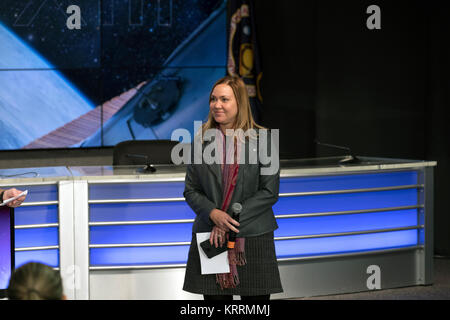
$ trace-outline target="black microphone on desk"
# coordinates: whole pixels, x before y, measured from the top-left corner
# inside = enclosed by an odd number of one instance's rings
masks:
[[[156,168],[151,164],[149,162],[148,156],[139,154],[126,154],[126,157],[131,158],[133,158],[144,159],[146,163],[144,167],[138,171],[145,173],[151,172],[155,172],[156,170]]]
[[[360,162],[360,159],[352,153],[351,149],[348,147],[341,146],[330,144],[319,142],[316,138],[315,142],[316,144],[324,146],[347,151],[349,153],[343,159],[339,160],[339,163],[344,164],[349,164],[356,163]]]
[[[242,210],[242,205],[239,203],[235,203],[232,205],[232,209],[233,213],[232,218],[238,222],[239,222],[239,216]],[[234,231],[230,230],[229,235],[227,246],[228,249],[233,249],[235,245],[236,239],[236,234]]]

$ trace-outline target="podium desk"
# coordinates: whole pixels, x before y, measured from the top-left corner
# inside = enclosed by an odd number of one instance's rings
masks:
[[[72,299],[203,299],[200,295],[191,294],[182,290],[185,268],[195,215],[183,198],[185,166],[156,166],[156,173],[140,173],[139,167],[66,167],[11,169],[0,170],[2,188],[11,186],[30,191],[26,200],[15,212],[16,267],[30,261],[40,261],[59,269],[63,277],[66,295]],[[359,163],[341,164],[338,157],[312,159],[282,160],[279,199],[273,207],[279,228],[275,232],[275,246],[284,293],[272,295],[272,299],[343,293],[433,284],[433,170],[437,162],[363,157]]]

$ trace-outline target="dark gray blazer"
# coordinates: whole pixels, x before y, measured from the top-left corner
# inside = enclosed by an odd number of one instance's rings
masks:
[[[249,163],[249,149],[251,144],[246,139],[245,148],[246,159],[245,164],[240,164],[236,185],[228,211],[231,216],[231,205],[238,201],[243,207],[240,217],[240,223],[238,237],[257,236],[274,230],[278,228],[272,208],[278,199],[280,175],[278,155],[276,159],[276,173],[269,175],[261,175],[261,168],[270,166],[261,164],[259,153],[255,164]],[[210,232],[214,225],[208,214],[215,208],[220,209],[222,202],[222,176],[220,164],[208,164],[204,163],[196,164],[187,164],[184,195],[188,204],[197,215],[193,225],[193,232]],[[212,142],[203,142],[202,152],[207,145]],[[191,148],[191,160],[194,161],[193,148]],[[270,133],[267,140],[268,146],[270,146]]]

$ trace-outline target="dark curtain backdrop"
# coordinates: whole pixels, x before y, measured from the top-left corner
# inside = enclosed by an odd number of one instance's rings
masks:
[[[449,193],[450,139],[449,118],[445,112],[449,105],[450,82],[449,77],[450,63],[448,10],[436,1],[427,2],[407,0],[395,1],[372,1],[356,0],[348,1],[314,0],[294,1],[289,0],[267,1],[256,1],[257,34],[261,49],[263,72],[263,105],[262,124],[268,127],[280,129],[280,158],[300,158],[321,156],[342,155],[340,151],[314,145],[314,139],[327,143],[351,147],[356,154],[365,156],[433,160],[438,162],[435,177],[435,254],[450,255],[450,214],[446,199]],[[366,28],[367,6],[377,4],[381,9],[381,30],[370,30]]]

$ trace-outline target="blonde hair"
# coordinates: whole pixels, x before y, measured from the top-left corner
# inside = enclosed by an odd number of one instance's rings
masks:
[[[226,76],[216,81],[211,90],[209,97],[211,98],[212,93],[214,89],[217,85],[224,84],[230,86],[233,91],[236,100],[237,106],[237,113],[235,121],[233,127],[234,130],[241,129],[245,132],[250,129],[266,129],[258,124],[254,121],[252,114],[248,93],[244,82],[241,78],[234,76]],[[214,129],[219,127],[210,110],[207,121],[201,126],[202,134],[209,129]]]
[[[53,270],[53,268],[44,264],[35,262],[31,262],[22,266],[14,271],[11,277],[7,291],[8,297],[11,300],[59,300],[63,299],[63,289],[62,280],[59,271]]]

